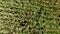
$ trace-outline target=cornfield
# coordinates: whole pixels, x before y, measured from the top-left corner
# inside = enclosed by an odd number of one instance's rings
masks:
[[[60,34],[60,0],[0,0],[0,34]]]

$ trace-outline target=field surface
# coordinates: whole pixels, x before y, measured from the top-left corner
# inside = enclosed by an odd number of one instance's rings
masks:
[[[0,34],[60,34],[60,0],[0,0]]]

